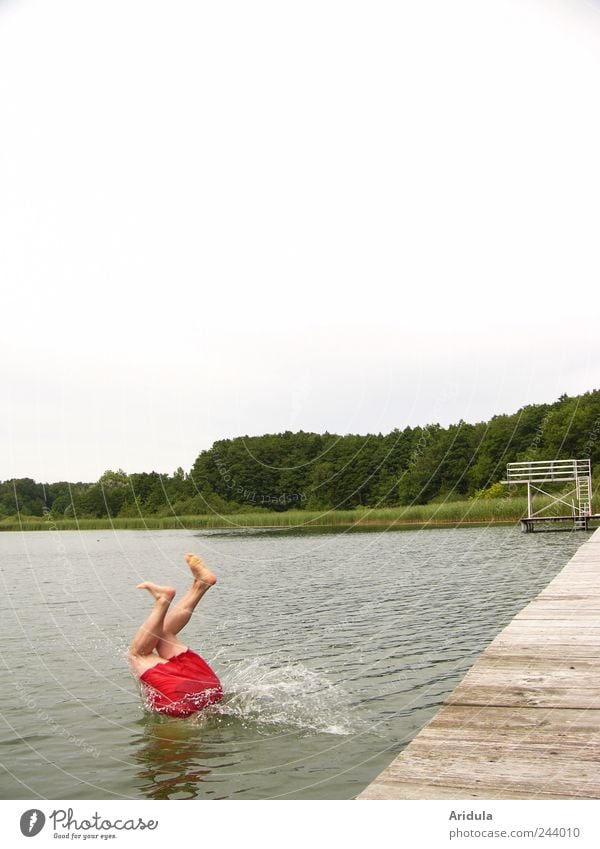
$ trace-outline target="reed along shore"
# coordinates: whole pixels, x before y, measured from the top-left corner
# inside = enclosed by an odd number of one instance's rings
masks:
[[[216,529],[231,530],[239,528],[258,529],[278,528],[291,530],[356,529],[411,529],[471,526],[475,525],[514,524],[527,512],[526,498],[512,498],[484,499],[483,498],[398,507],[362,507],[349,510],[323,510],[319,511],[293,510],[282,511],[252,510],[228,514],[178,515],[142,515],[134,517],[92,518],[61,517],[48,513],[44,516],[13,516],[0,521],[0,530],[10,531],[37,530],[134,529]],[[536,508],[544,506],[540,498]]]

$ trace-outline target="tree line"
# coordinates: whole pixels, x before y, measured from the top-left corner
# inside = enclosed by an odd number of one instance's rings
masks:
[[[174,473],[107,471],[95,483],[63,482],[43,484],[26,477],[0,482],[0,519],[21,515],[84,518],[150,515],[199,515],[209,513],[253,512],[258,510],[325,509],[423,504],[437,499],[503,495],[502,481],[507,463],[517,460],[591,458],[593,467],[600,459],[600,389],[577,396],[562,395],[555,403],[524,406],[514,414],[496,415],[488,421],[472,424],[461,421],[446,428],[436,424],[368,435],[292,432],[220,440],[201,452],[188,473],[179,467]]]

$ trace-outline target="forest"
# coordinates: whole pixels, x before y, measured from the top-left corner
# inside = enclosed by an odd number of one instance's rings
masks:
[[[221,439],[199,454],[189,472],[180,467],[172,473],[105,471],[98,481],[41,483],[27,477],[0,482],[0,521],[43,516],[78,519],[153,516],[173,516],[295,510],[347,510],[359,507],[388,507],[429,504],[436,501],[503,497],[507,489],[501,484],[507,463],[517,460],[591,458],[593,469],[600,459],[600,389],[573,396],[562,395],[555,403],[528,405],[512,414],[496,415],[486,422],[472,423],[460,421],[445,428],[437,424],[367,435],[293,432]]]

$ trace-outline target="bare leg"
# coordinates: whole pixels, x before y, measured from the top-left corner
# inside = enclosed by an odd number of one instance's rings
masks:
[[[155,604],[149,616],[137,632],[129,649],[128,659],[137,675],[141,675],[147,669],[160,662],[160,657],[153,653],[164,635],[164,621],[170,604],[176,592],[172,587],[164,587],[148,582],[138,584],[138,588],[149,589],[155,600]]]
[[[188,648],[176,636],[189,621],[196,606],[202,597],[216,582],[216,577],[196,555],[187,554],[186,559],[193,575],[193,582],[190,588],[179,602],[164,618],[162,635],[157,644],[157,650],[162,659],[170,659]]]

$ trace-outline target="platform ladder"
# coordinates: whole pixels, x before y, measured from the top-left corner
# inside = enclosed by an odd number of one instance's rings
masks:
[[[587,530],[588,518],[591,514],[591,500],[592,496],[591,487],[591,475],[586,475],[582,477],[577,476],[576,483],[576,496],[577,500],[576,511],[574,508],[574,528],[580,530]]]

